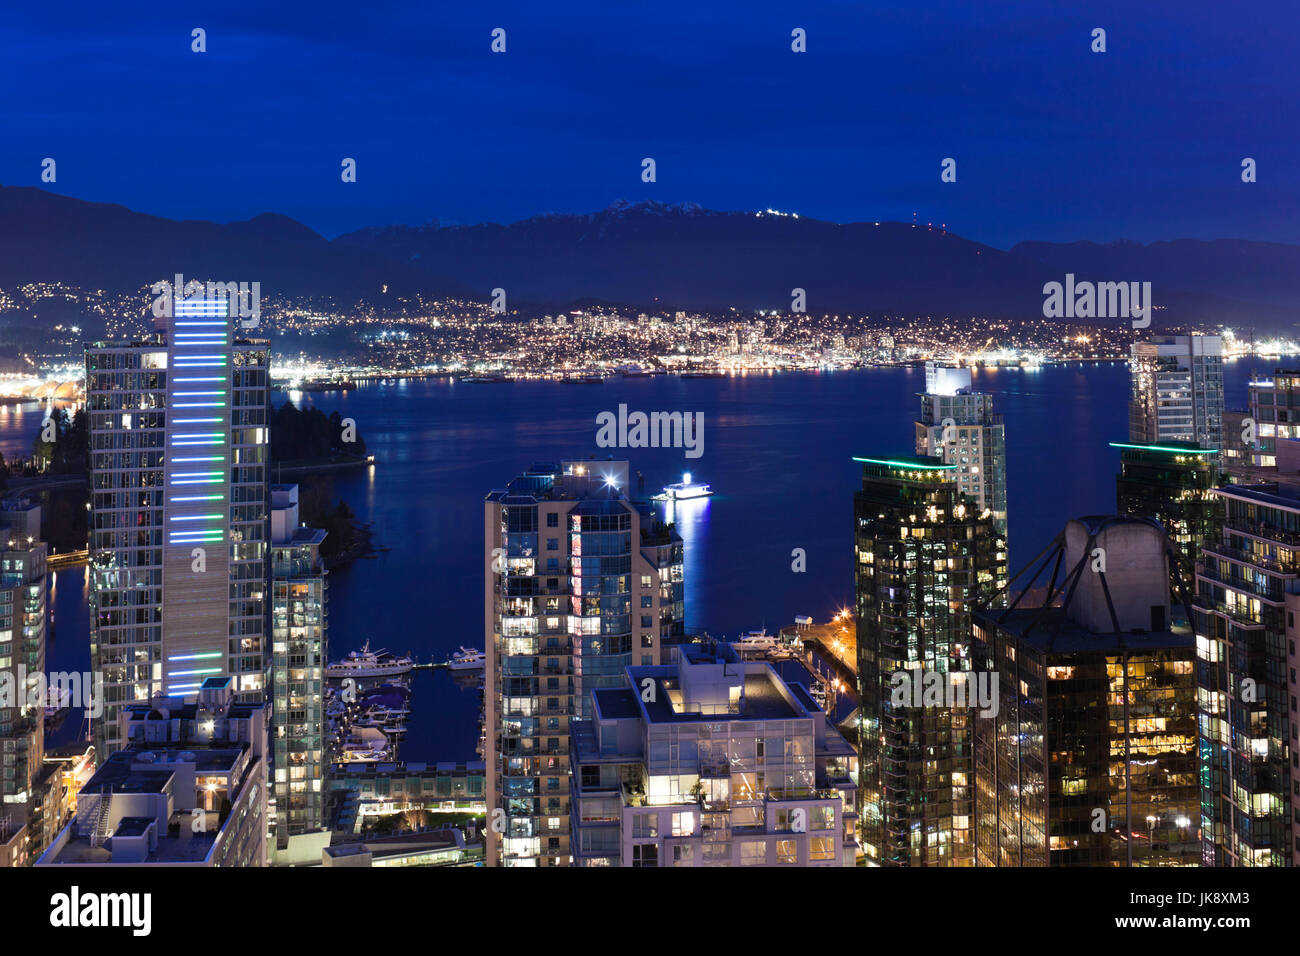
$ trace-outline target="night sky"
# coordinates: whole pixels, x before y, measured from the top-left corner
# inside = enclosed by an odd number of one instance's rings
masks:
[[[511,221],[546,212],[587,213],[620,199],[686,201],[725,210],[777,209],[835,221],[919,219],[1004,248],[1021,239],[1091,240],[1237,237],[1300,243],[1300,154],[1297,97],[1299,4],[1286,0],[1242,4],[1212,0],[789,2],[720,3],[610,0],[575,3],[318,2],[86,3],[11,4],[0,40],[0,100],[4,119],[0,183],[39,186],[42,158],[57,159],[56,192],[174,218],[238,220],[269,211],[287,214],[329,237],[363,226],[397,223]],[[1241,183],[1242,158],[1258,161],[1258,183]],[[342,158],[358,161],[358,182],[340,182]],[[641,182],[641,158],[656,158],[658,182]],[[957,159],[957,183],[940,183],[940,162]],[[1106,28],[1107,53],[1090,51],[1092,28]],[[207,29],[207,53],[190,52],[194,27]],[[495,27],[507,30],[507,53],[489,51]],[[807,30],[807,53],[790,51],[794,27]]]

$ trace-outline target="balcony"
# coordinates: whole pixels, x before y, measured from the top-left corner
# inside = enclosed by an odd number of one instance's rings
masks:
[[[1263,623],[1255,618],[1244,612],[1238,607],[1230,607],[1223,603],[1211,601],[1199,595],[1193,599],[1193,606],[1199,609],[1223,614],[1244,627],[1253,628],[1264,628]]]
[[[1252,522],[1237,518],[1226,519],[1223,525],[1224,529],[1243,534],[1262,540],[1291,546],[1300,550],[1300,533],[1290,532],[1273,527],[1263,522]]]
[[[1293,575],[1297,573],[1296,568],[1287,568],[1283,564],[1258,553],[1247,551],[1216,542],[1204,542],[1201,550],[1205,554],[1212,554],[1256,568],[1261,568],[1279,574]]]

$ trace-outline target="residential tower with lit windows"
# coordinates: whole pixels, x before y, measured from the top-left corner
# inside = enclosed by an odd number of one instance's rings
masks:
[[[327,658],[327,573],[320,552],[327,532],[303,526],[299,519],[297,484],[271,486],[271,620],[273,821],[277,847],[286,850],[292,837],[320,831],[324,825],[323,799],[327,760],[323,706],[324,669]]]
[[[1205,543],[1197,570],[1194,609],[1198,664],[1199,728],[1203,864],[1209,866],[1289,866],[1297,856],[1295,810],[1300,804],[1294,792],[1294,756],[1299,753],[1295,643],[1300,637],[1295,621],[1300,608],[1300,479],[1282,475],[1267,484],[1227,485],[1216,490],[1227,507],[1220,537]]]
[[[535,466],[486,498],[484,535],[485,609],[485,739],[488,865],[555,866],[570,863],[570,720],[590,717],[594,689],[621,687],[628,666],[657,666],[664,642],[682,633],[682,538],[658,518],[650,504],[628,499],[628,462],[591,459]]]
[[[1007,493],[1005,425],[1002,416],[994,413],[992,396],[972,390],[972,374],[969,368],[944,367],[934,362],[926,362],[926,391],[921,394],[921,414],[915,425],[917,455],[936,457],[954,467],[951,473],[961,493],[975,502],[979,510],[989,510],[999,531],[1005,538],[1007,530]]]
[[[20,499],[0,499],[0,864],[25,865],[40,851],[48,837],[45,825],[59,822],[45,820],[45,795],[51,784],[44,763],[44,722],[48,688],[46,668],[48,604],[46,544],[40,540],[41,508]],[[77,691],[87,692],[78,679]]]
[[[1031,581],[1007,608],[976,611],[973,622],[975,669],[998,674],[996,705],[975,719],[976,866],[1051,867],[1198,866],[1200,860],[1195,645],[1183,594],[1171,592],[1170,560],[1177,552],[1159,522],[1147,517],[1107,516],[1071,520],[1043,555]],[[1042,592],[1033,586],[1050,571]]]
[[[955,476],[957,466],[927,457],[889,459],[857,458],[863,465],[863,489],[854,495],[857,644],[861,719],[861,841],[868,863],[889,866],[971,866],[974,861],[974,769],[972,757],[974,711],[970,706],[916,705],[916,699],[894,695],[899,680],[920,681],[933,672],[945,686],[971,672],[971,615],[973,608],[997,603],[1007,578],[1006,548],[992,516],[961,492]]]
[[[226,300],[192,299],[175,303],[174,316],[161,320],[162,332],[143,340],[96,343],[86,348],[86,398],[89,417],[91,490],[89,544],[92,667],[104,679],[105,714],[95,727],[96,748],[102,760],[120,747],[118,715],[123,705],[162,696],[193,695],[208,678],[229,674],[236,697],[251,702],[263,699],[271,659],[264,644],[268,611],[268,343],[242,339]]]
[[[1218,335],[1155,335],[1131,344],[1131,387],[1129,440],[1137,444],[1165,444],[1172,441],[1187,441],[1204,448],[1220,449],[1223,441],[1224,396],[1222,342]]]

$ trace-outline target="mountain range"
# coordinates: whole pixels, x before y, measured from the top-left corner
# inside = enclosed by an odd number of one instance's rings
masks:
[[[934,227],[894,222],[836,223],[774,212],[718,212],[687,203],[620,202],[587,215],[543,215],[508,224],[372,227],[329,240],[293,219],[272,213],[228,224],[154,217],[116,205],[78,200],[35,188],[0,186],[0,289],[44,280],[126,294],[174,274],[223,281],[260,281],[263,295],[383,304],[387,296],[416,294],[487,299],[495,288],[505,289],[509,308],[559,308],[579,300],[599,300],[648,309],[790,309],[793,289],[804,289],[808,312],[1042,318],[1043,284],[1073,272],[1080,281],[1151,281],[1157,324],[1221,323],[1270,331],[1293,331],[1300,302],[1300,246],[1238,239],[1095,243],[1022,242],[1005,251]]]

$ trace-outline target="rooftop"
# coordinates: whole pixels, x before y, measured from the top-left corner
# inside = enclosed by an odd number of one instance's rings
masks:
[[[1193,648],[1195,644],[1194,632],[1188,627],[1180,625],[1161,631],[1096,633],[1070,620],[1063,607],[1045,608],[1018,608],[1007,611],[991,610],[974,612],[975,622],[996,627],[1006,633],[1017,635],[1020,641],[1046,653],[1111,652],[1120,650],[1147,651],[1165,648]]]
[[[91,794],[109,791],[116,793],[162,793],[174,774],[173,766],[180,764],[193,765],[197,773],[230,773],[234,771],[247,747],[206,748],[199,745],[182,744],[168,745],[151,745],[149,750],[125,750],[112,754],[85,785],[83,791]]]

